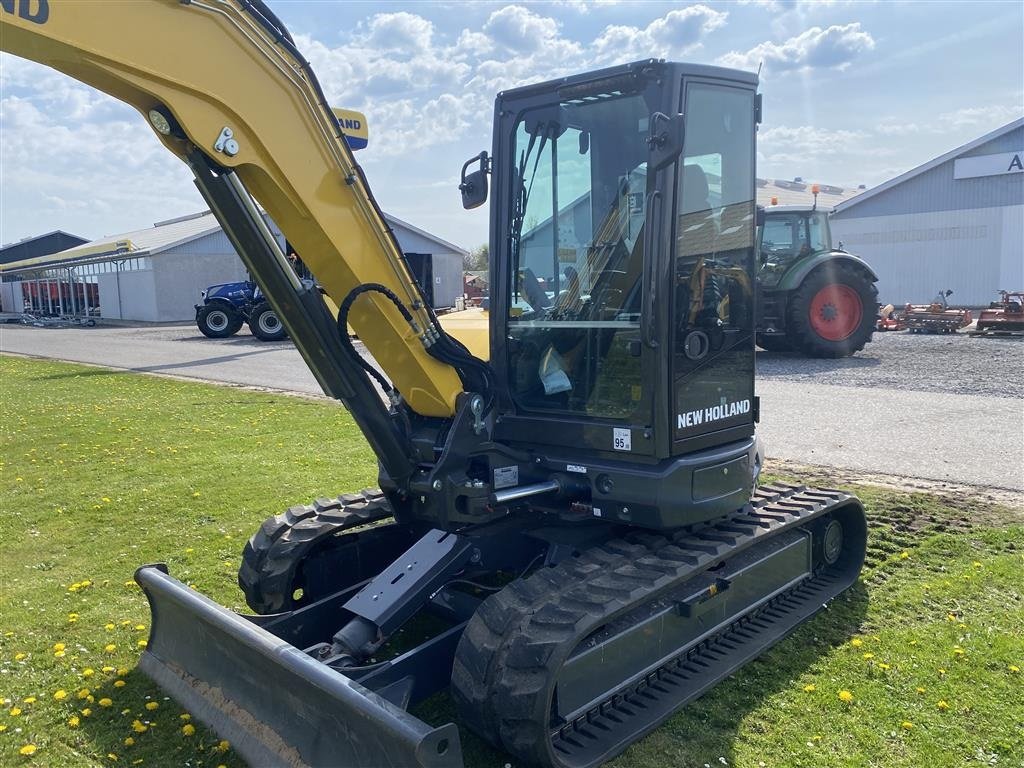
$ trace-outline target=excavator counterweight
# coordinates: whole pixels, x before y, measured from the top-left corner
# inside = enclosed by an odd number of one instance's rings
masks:
[[[524,763],[560,768],[590,768],[607,761],[808,619],[856,580],[864,558],[867,525],[859,500],[839,491],[792,485],[757,486],[764,454],[755,430],[761,411],[755,391],[755,139],[762,106],[755,75],[730,69],[649,59],[501,92],[497,95],[492,149],[466,161],[460,186],[465,207],[490,204],[488,339],[465,345],[436,316],[424,301],[322,89],[287,30],[262,0],[135,0],[125,3],[48,0],[0,0],[0,44],[5,51],[46,64],[136,107],[166,147],[188,165],[203,196],[325,391],[347,407],[378,459],[380,487],[292,507],[264,522],[245,545],[237,581],[254,615],[237,615],[180,583],[159,563],[136,571],[154,618],[140,668],[255,765],[454,768],[463,765],[458,728],[425,724],[410,711],[435,693],[449,692],[464,725]],[[299,280],[264,223],[262,206],[316,277],[314,286]],[[347,333],[351,324],[377,363],[362,358]]]

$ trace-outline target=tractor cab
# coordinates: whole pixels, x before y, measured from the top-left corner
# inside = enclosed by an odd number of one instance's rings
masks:
[[[829,254],[834,251],[845,252],[840,248],[834,248],[829,223],[831,208],[792,205],[788,206],[771,206],[765,209],[764,223],[760,230],[758,258],[760,281],[766,285],[776,285],[787,271],[800,261]]]

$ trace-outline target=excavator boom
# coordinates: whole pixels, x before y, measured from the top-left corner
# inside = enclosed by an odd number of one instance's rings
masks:
[[[463,386],[455,369],[428,354],[432,318],[314,76],[275,17],[259,0],[137,0],[125,3],[48,0],[3,0],[0,21],[3,50],[54,68],[132,105],[152,122],[163,145],[192,167],[199,180],[230,187],[251,215],[255,209],[245,201],[247,191],[270,214],[336,305],[360,284],[377,284],[390,290],[413,314],[410,323],[382,293],[371,293],[354,302],[348,320],[414,412],[425,416],[450,417]],[[289,328],[300,350],[328,393],[346,399],[347,388],[308,332]],[[286,324],[295,323],[295,308],[280,304],[294,301],[286,290],[274,291],[273,262],[248,264]],[[242,226],[223,202],[209,202],[230,236],[239,237]],[[236,242],[244,259],[251,260],[253,248]]]

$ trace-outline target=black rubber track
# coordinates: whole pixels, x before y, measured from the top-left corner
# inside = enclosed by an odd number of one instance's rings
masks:
[[[247,603],[257,614],[270,614],[292,609],[295,605],[292,597],[297,572],[302,562],[314,549],[340,532],[391,518],[393,513],[387,500],[378,489],[365,489],[357,493],[344,494],[334,499],[321,498],[308,505],[293,506],[281,514],[268,518],[245,545],[237,582],[246,596]]]
[[[452,673],[452,693],[462,721],[485,739],[530,763],[551,766],[599,765],[658,724],[650,723],[613,725],[613,747],[598,759],[562,759],[553,746],[551,730],[551,698],[561,664],[585,637],[617,616],[673,590],[725,558],[786,529],[802,526],[834,510],[852,504],[864,515],[856,499],[841,492],[781,484],[757,491],[751,504],[732,518],[670,536],[637,533],[586,551],[551,568],[543,568],[486,599],[467,626],[458,646]],[[863,561],[863,529],[849,544],[861,550],[853,555],[854,578]],[[609,684],[609,697],[616,693],[615,682]]]
[[[871,341],[876,326],[877,286],[865,271],[847,263],[828,263],[812,271],[790,297],[787,310],[786,335],[795,349],[810,357],[823,358],[836,358],[848,356],[863,349],[866,344]],[[843,284],[853,289],[859,296],[862,307],[862,316],[860,324],[847,338],[839,341],[831,341],[818,335],[810,325],[809,309],[814,296],[827,284]]]

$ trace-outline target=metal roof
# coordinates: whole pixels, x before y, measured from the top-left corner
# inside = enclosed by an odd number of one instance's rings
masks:
[[[1024,126],[1024,116],[952,150],[864,192],[854,199],[843,201],[834,207],[837,213],[848,209],[858,203],[871,198],[928,171],[961,155],[1012,131]]]
[[[796,181],[757,179],[756,204],[769,208],[774,197],[777,201],[776,206],[802,206],[809,207],[814,204],[814,196],[811,190],[812,184]],[[819,184],[820,190],[818,197],[818,208],[835,207],[842,202],[864,194],[864,189]]]
[[[388,213],[383,214],[388,223],[393,226],[397,225],[440,245],[452,252],[464,256],[468,256],[468,251],[458,246],[444,240]]]
[[[126,257],[135,258],[151,256],[217,232],[221,230],[221,225],[209,210],[155,223],[152,227],[104,237],[52,254],[0,265],[0,272],[7,272],[36,267],[52,267],[99,261],[114,257]],[[399,226],[439,244],[446,249],[464,256],[468,252],[404,221],[385,213],[385,218],[391,227]]]
[[[209,210],[175,219],[159,222],[148,228],[100,238],[53,254],[3,265],[0,269],[8,271],[33,267],[61,265],[118,256],[141,257],[158,253],[218,231],[221,226]]]

